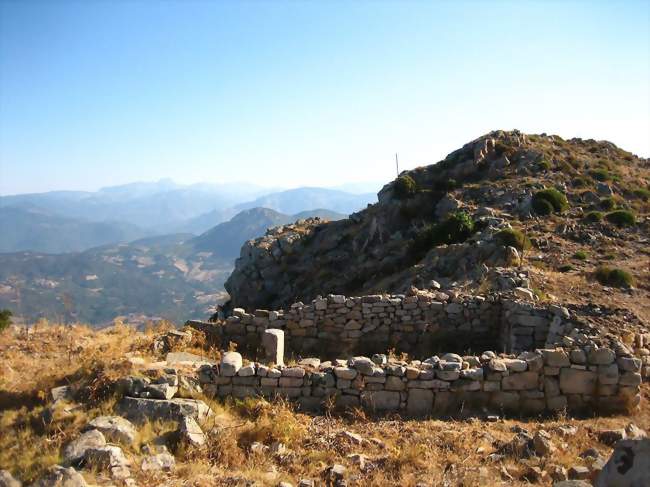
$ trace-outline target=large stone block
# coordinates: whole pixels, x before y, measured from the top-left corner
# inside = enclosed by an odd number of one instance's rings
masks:
[[[381,412],[386,411],[395,411],[399,409],[400,403],[400,393],[395,391],[364,391],[360,397],[362,405],[369,410]]]
[[[596,389],[597,376],[596,372],[571,368],[562,368],[560,372],[560,388],[563,394],[594,394]]]
[[[506,391],[511,390],[519,390],[534,389],[539,386],[539,376],[537,372],[525,372],[515,373],[503,378],[502,381],[502,390]]]
[[[411,416],[424,416],[432,413],[433,407],[434,394],[431,390],[421,389],[410,389],[408,393],[407,406],[407,414]]]
[[[284,331],[279,329],[266,329],[262,336],[262,345],[265,351],[265,356],[266,360],[274,363],[277,365],[283,365],[284,353]]]

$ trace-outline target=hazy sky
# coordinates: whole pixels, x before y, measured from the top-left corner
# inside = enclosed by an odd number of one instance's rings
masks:
[[[55,189],[93,189],[107,185],[166,177],[182,182],[247,181],[269,186],[332,185],[356,181],[386,181],[394,177],[394,152],[399,152],[403,169],[438,161],[458,146],[493,129],[512,129],[609,140],[646,158],[650,153],[650,2],[483,1],[467,2],[204,2],[0,1],[0,190],[2,194]]]

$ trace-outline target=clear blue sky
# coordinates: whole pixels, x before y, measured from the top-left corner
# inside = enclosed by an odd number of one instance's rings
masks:
[[[398,151],[404,168],[435,162],[462,144],[490,130],[502,128],[609,140],[646,158],[650,153],[650,2],[481,1],[417,2],[136,2],[0,1],[0,194],[57,189],[94,189],[106,185],[168,177],[183,183],[242,181],[288,187],[303,185],[329,186],[354,181],[386,181],[394,176],[393,154]]]

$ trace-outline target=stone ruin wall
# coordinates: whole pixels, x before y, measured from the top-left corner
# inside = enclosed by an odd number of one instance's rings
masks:
[[[246,312],[235,308],[233,315],[216,323],[188,322],[189,326],[202,331],[224,349],[233,342],[253,359],[265,349],[267,362],[245,362],[239,352],[225,352],[219,365],[204,365],[198,374],[204,391],[215,398],[284,397],[296,401],[303,410],[317,410],[327,407],[360,407],[379,412],[399,412],[411,416],[456,414],[471,411],[521,414],[566,411],[626,412],[640,402],[641,364],[622,343],[598,344],[579,329],[566,308],[556,305],[542,306],[515,299],[512,294],[497,293],[486,296],[462,296],[432,291],[416,291],[410,295],[377,295],[357,297],[334,295],[315,299],[310,304],[296,303],[286,310]],[[407,361],[387,357],[384,353],[391,348],[424,359]],[[293,366],[283,366],[285,341],[288,355],[296,359]],[[472,354],[438,353],[442,345],[460,353],[472,350]],[[267,338],[273,335],[270,356]]]
[[[417,357],[426,358],[437,352],[457,352],[493,350],[504,352],[519,352],[552,345],[573,327],[567,309],[556,305],[538,306],[497,293],[484,296],[455,296],[440,292],[418,291],[413,295],[373,295],[357,297],[334,295],[315,299],[310,304],[296,303],[286,309],[277,311],[257,310],[250,313],[236,307],[231,316],[214,324],[194,321],[187,322],[189,326],[203,331],[225,350],[231,342],[237,344],[237,349],[255,357],[259,353],[263,332],[268,329],[280,329],[284,331],[287,351],[297,357],[316,356],[323,358],[334,358],[363,354],[383,353],[391,349]]]
[[[360,407],[379,413],[399,412],[409,416],[452,415],[475,412],[484,413],[488,412],[532,415],[547,412],[628,412],[640,402],[641,360],[607,348],[587,345],[583,347],[545,349],[508,357],[485,351],[480,357],[450,354],[410,363],[387,359],[385,355],[322,362],[318,359],[305,359],[294,366],[287,367],[254,363],[244,364],[238,352],[225,352],[219,365],[204,365],[199,371],[199,379],[205,393],[219,398],[282,397],[296,401],[302,410],[322,410],[329,407],[341,408]]]

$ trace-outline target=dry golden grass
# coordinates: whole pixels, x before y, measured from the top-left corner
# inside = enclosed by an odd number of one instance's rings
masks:
[[[201,424],[208,438],[208,447],[198,449],[174,442],[175,423],[153,423],[140,427],[138,444],[124,451],[133,459],[132,474],[139,485],[197,486],[244,485],[247,480],[272,487],[283,480],[295,483],[302,478],[318,479],[328,466],[337,463],[347,466],[349,486],[415,486],[419,481],[431,485],[549,485],[549,477],[534,477],[532,467],[549,470],[551,464],[567,467],[585,464],[578,454],[592,446],[607,456],[612,448],[598,442],[596,433],[599,429],[624,427],[631,422],[650,432],[649,386],[644,385],[642,407],[630,417],[508,419],[488,424],[478,419],[456,420],[407,420],[397,417],[371,418],[359,409],[342,415],[327,414],[312,416],[295,411],[290,402],[257,400],[235,401],[213,401],[206,399],[217,415]],[[47,467],[60,461],[60,448],[77,434],[90,418],[112,412],[115,398],[110,394],[112,381],[131,371],[126,354],[131,353],[156,361],[150,353],[154,333],[141,333],[119,326],[111,330],[93,331],[85,327],[39,326],[26,337],[14,329],[0,335],[0,356],[3,365],[0,390],[3,400],[0,410],[0,469],[7,469],[26,482],[34,479]],[[511,457],[491,462],[489,455],[514,436],[512,427],[522,427],[533,433],[540,429],[549,431],[557,451],[547,458],[520,459]],[[166,440],[178,460],[175,472],[154,474],[140,471],[141,456],[140,445]],[[50,387],[68,382],[73,383],[84,406],[66,414],[59,410],[50,424],[43,423],[42,414],[51,402],[48,397]],[[569,437],[562,437],[557,427],[575,425],[578,433]],[[87,480],[102,483],[102,473],[88,471]],[[269,448],[253,454],[250,447],[257,441]],[[362,468],[355,454],[365,454],[367,464]],[[344,431],[356,433],[363,439],[360,445]],[[273,450],[281,442],[287,451]]]

